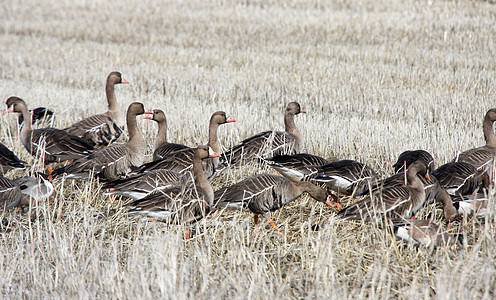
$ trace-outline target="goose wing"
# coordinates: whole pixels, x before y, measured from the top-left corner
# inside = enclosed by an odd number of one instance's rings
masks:
[[[184,190],[180,187],[174,187],[169,189],[154,192],[141,199],[132,202],[128,205],[134,207],[128,211],[132,214],[138,214],[148,216],[163,221],[175,223],[190,223],[195,222],[201,219],[209,213],[210,208],[205,200],[205,195],[201,191],[194,188]]]
[[[226,207],[241,210],[250,210],[256,214],[263,214],[277,209],[283,206],[287,201],[286,197],[288,196],[285,191],[290,183],[286,178],[279,176],[268,174],[261,174],[249,177],[231,186],[223,188],[214,192],[214,202],[217,207]]]
[[[264,159],[267,164],[271,167],[277,171],[282,175],[290,180],[295,182],[310,179],[308,178],[316,177],[318,172],[321,167],[329,162],[325,159],[319,156],[309,154],[305,153],[301,153],[293,155],[278,155],[270,158]]]
[[[25,167],[26,162],[22,161],[9,149],[4,145],[0,142],[0,171],[5,171],[5,172],[13,168],[24,169]]]
[[[173,143],[165,143],[158,147],[153,153],[153,161],[158,160],[163,158],[172,153],[186,149],[190,149],[191,148],[185,145]]]
[[[152,171],[147,171],[141,174],[125,178],[112,181],[105,184],[102,188],[105,189],[113,189],[106,194],[117,194],[127,196],[135,200],[140,199],[155,191],[162,190],[167,190],[176,187],[184,187],[192,183],[191,182],[186,175],[170,170],[154,170]]]
[[[0,211],[9,209],[18,205],[22,198],[22,194],[20,188],[13,180],[0,176]]]
[[[457,157],[454,161],[464,162],[468,163],[472,165],[480,172],[485,171],[486,166],[491,162],[495,155],[494,150],[486,146],[482,146],[482,147],[471,149],[461,153]]]
[[[64,167],[54,170],[53,177],[66,173],[68,178],[81,178],[83,179],[88,178],[91,172],[100,177],[110,180],[115,180],[128,173],[133,165],[129,157],[135,154],[124,144],[118,144],[98,151],[79,159]]]
[[[341,218],[354,220],[376,218],[386,214],[395,218],[402,217],[410,217],[411,206],[411,189],[405,186],[391,186],[366,197],[350,206],[338,212],[338,214]]]
[[[299,145],[296,139],[286,132],[272,131],[266,131],[244,140],[239,144],[227,151],[223,153],[222,158],[229,164],[237,164],[244,160],[247,161],[255,158],[259,156],[263,158],[283,154],[296,154],[299,150]]]
[[[44,151],[45,155],[45,163],[56,161],[57,159],[62,161],[81,158],[93,152],[94,150],[93,146],[88,143],[84,140],[76,136],[70,134],[62,130],[54,128],[33,129],[31,140],[32,143],[31,154],[36,155],[38,151]]]
[[[464,162],[452,162],[444,165],[433,171],[432,175],[437,178],[441,186],[445,188],[447,192],[451,195],[455,195],[459,193],[462,195],[466,195],[471,194],[478,188],[480,182],[478,177],[476,168],[472,165],[468,163]]]
[[[80,121],[64,129],[64,130],[73,135],[75,135],[85,139],[87,141],[94,146],[101,147],[108,145],[120,137],[124,129],[118,126],[118,125],[108,114],[104,113],[91,116]]]

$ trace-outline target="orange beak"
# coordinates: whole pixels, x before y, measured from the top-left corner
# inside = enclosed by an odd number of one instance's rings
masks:
[[[229,117],[228,117],[226,121],[227,122],[236,122],[236,119]]]
[[[130,84],[130,82],[122,78],[122,79],[121,83],[124,84]]]

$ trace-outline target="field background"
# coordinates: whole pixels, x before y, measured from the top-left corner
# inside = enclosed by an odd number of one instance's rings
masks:
[[[396,157],[406,149],[424,149],[432,153],[438,166],[451,160],[457,152],[484,144],[481,125],[486,110],[495,106],[496,86],[496,7],[484,1],[395,1],[164,1],[12,1],[0,1],[0,94],[3,101],[14,94],[26,100],[29,107],[48,106],[56,112],[56,126],[61,128],[83,117],[106,111],[104,83],[109,71],[120,71],[131,84],[116,86],[116,96],[123,109],[133,101],[142,101],[147,108],[163,108],[168,118],[170,140],[191,145],[205,143],[208,119],[213,111],[222,110],[239,121],[221,126],[219,135],[226,148],[253,134],[270,129],[283,130],[283,113],[286,103],[297,100],[308,113],[296,117],[304,138],[304,151],[323,156],[333,155],[365,162],[385,176],[391,174]],[[199,236],[184,241],[182,227],[168,227],[140,218],[129,218],[120,207],[121,203],[102,196],[97,183],[54,182],[56,192],[50,200],[34,204],[32,216],[18,209],[7,214],[11,226],[0,234],[0,298],[238,298],[242,299],[323,298],[495,298],[496,289],[496,233],[494,222],[456,221],[450,231],[465,233],[466,251],[449,248],[432,249],[409,247],[374,225],[338,221],[332,211],[304,196],[272,216],[287,237],[267,227],[258,234],[252,234],[252,214],[224,211],[218,220],[198,223]],[[0,140],[34,166],[25,173],[42,169],[19,144],[12,114],[1,117]],[[264,170],[245,168],[237,172],[227,171],[212,179],[214,189]],[[154,122],[138,121],[151,150],[157,131]],[[421,217],[441,220],[442,211],[433,204]],[[311,230],[311,224],[320,224],[318,231]],[[22,171],[7,176],[22,176]]]

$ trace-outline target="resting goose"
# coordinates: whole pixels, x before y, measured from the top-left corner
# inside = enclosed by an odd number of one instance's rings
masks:
[[[147,171],[143,173],[125,178],[112,181],[105,184],[101,189],[111,189],[105,195],[120,195],[128,197],[134,200],[137,200],[143,198],[149,194],[156,191],[169,189],[175,187],[185,187],[190,183],[189,176],[187,176],[178,172],[170,170],[163,169],[161,170],[157,170]]]
[[[264,159],[267,164],[288,179],[294,182],[309,180],[317,176],[318,171],[325,165],[338,160],[334,157],[327,159],[315,155],[304,153],[298,153],[300,154],[288,155],[277,155],[273,157]]]
[[[20,160],[11,150],[7,148],[4,144],[0,143],[0,175],[2,175],[12,169],[24,169],[25,167],[26,162]]]
[[[480,183],[476,168],[472,165],[464,162],[452,162],[445,164],[440,167],[432,172],[432,174],[439,182],[442,187],[445,188],[448,193],[453,196],[458,195],[467,195],[471,194],[476,191]]]
[[[244,140],[239,144],[222,154],[222,158],[230,165],[234,165],[251,160],[259,156],[263,158],[270,157],[281,154],[294,154],[299,152],[302,141],[302,136],[294,121],[294,117],[301,113],[306,113],[306,111],[302,110],[299,103],[295,102],[290,102],[286,108],[284,117],[285,131],[267,131],[263,132]]]
[[[249,177],[231,186],[222,188],[214,193],[214,202],[216,207],[226,207],[232,209],[254,212],[255,227],[258,223],[258,216],[262,214],[277,231],[279,229],[273,222],[270,216],[270,212],[277,210],[286,204],[298,198],[305,192],[309,193],[311,197],[320,202],[326,203],[327,205],[332,206],[327,198],[327,194],[324,189],[307,181],[293,182],[284,177],[270,174],[262,174]]]
[[[48,198],[53,194],[54,189],[52,184],[47,180],[40,175],[38,175],[37,178],[27,176],[18,178],[12,180],[20,187],[21,192],[23,196],[18,206],[28,206],[31,199]]]
[[[22,199],[22,195],[21,190],[18,184],[16,184],[13,180],[0,176],[0,211],[4,211],[14,207],[18,205]]]
[[[393,166],[395,173],[399,173],[407,169],[409,165],[418,160],[424,161],[428,166],[429,172],[431,172],[435,169],[434,159],[430,153],[424,150],[408,150],[401,153],[398,158],[396,163]]]
[[[81,158],[93,152],[94,148],[84,140],[76,136],[70,134],[63,130],[49,127],[31,130],[31,122],[25,122],[20,133],[21,142],[29,153],[36,157],[41,156],[45,164]],[[26,103],[20,98],[14,96],[7,99],[7,112],[14,112],[23,114],[25,120],[30,120],[31,117]]]
[[[483,123],[483,131],[486,144],[485,146],[480,147],[464,151],[457,156],[454,161],[466,162],[474,166],[478,170],[479,174],[486,173],[488,168],[490,164],[493,160],[495,156],[496,152],[496,137],[494,133],[493,126],[494,121],[496,121],[496,108],[491,108],[486,114]]]
[[[114,141],[119,138],[123,131],[124,119],[119,105],[116,99],[114,88],[115,84],[130,83],[122,77],[120,72],[111,72],[107,77],[105,89],[108,103],[108,111],[104,113],[91,116],[80,121],[64,129],[66,131],[73,135],[75,135],[85,139],[89,143],[94,146],[100,148],[107,146]]]
[[[92,174],[106,180],[115,180],[120,178],[130,172],[133,167],[138,167],[143,163],[145,152],[145,142],[138,128],[136,119],[137,115],[145,114],[151,114],[152,112],[145,109],[142,103],[134,102],[129,105],[127,112],[126,120],[129,136],[128,142],[120,144],[113,145],[107,148],[102,149],[87,156],[77,160],[67,166],[54,170],[53,175],[55,177],[63,174],[67,174],[67,178],[72,179],[87,179]]]
[[[422,175],[417,175],[418,178],[422,183],[424,187],[426,205],[430,204],[436,201],[440,202],[443,206],[444,217],[449,221],[453,220],[457,214],[452,202],[450,195],[446,191],[444,187],[440,183],[435,176],[430,176],[430,182]],[[382,190],[396,186],[402,186],[407,184],[407,173],[404,168],[400,168],[397,173],[380,181],[375,181],[371,182],[370,188],[363,191],[359,196],[364,196],[378,193]],[[430,166],[432,166],[434,162],[428,163],[429,160],[419,157],[419,159]],[[409,164],[404,164],[408,168],[412,162],[407,163]]]
[[[368,166],[362,163],[352,160],[342,160],[334,162],[322,166],[317,175],[313,180],[317,182],[325,183],[328,189],[340,195],[350,196],[351,195],[359,195],[368,188],[370,182],[376,178],[376,172]],[[331,195],[336,202],[337,198],[335,195]]]
[[[152,119],[158,123],[158,134],[155,143],[153,155],[153,161],[158,160],[162,158],[171,153],[181,150],[186,149],[190,149],[190,147],[181,144],[171,143],[167,142],[167,122],[165,114],[162,110],[158,109],[153,109],[153,115],[146,115],[145,118]]]
[[[430,182],[430,177],[427,172],[428,168],[426,163],[420,160],[411,164],[406,173],[407,185],[398,185],[386,186],[368,194],[361,200],[342,210],[337,214],[342,218],[355,220],[364,219],[368,219],[372,217],[379,217],[385,213],[389,218],[410,218],[426,203],[426,195],[423,184],[418,175],[423,176]]]
[[[128,213],[148,216],[163,221],[177,224],[180,223],[191,223],[199,220],[208,214],[213,205],[214,193],[203,171],[202,164],[202,159],[220,157],[220,155],[213,151],[211,147],[206,146],[200,146],[194,150],[193,163],[193,174],[195,185],[188,187],[175,187],[168,189],[156,191],[145,197],[128,204],[133,207]]]
[[[397,237],[408,243],[410,243],[416,246],[422,245],[427,247],[432,246],[434,247],[456,245],[463,246],[463,235],[459,234],[453,235],[448,234],[437,224],[428,220],[397,219],[392,219],[393,231]]]
[[[167,169],[183,173],[189,171],[192,167],[193,159],[195,149],[189,148],[171,153],[161,159],[147,163],[133,172],[140,173],[147,171],[162,169]],[[219,153],[222,151],[218,140],[217,131],[219,125],[231,122],[235,122],[237,120],[226,116],[226,113],[222,111],[218,111],[211,116],[209,124],[209,140],[208,145],[212,148],[214,152]],[[219,158],[215,158],[204,161],[204,167],[207,177],[211,177],[214,173],[219,163]]]

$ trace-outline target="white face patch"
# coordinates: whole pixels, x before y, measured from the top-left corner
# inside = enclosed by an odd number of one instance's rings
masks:
[[[396,233],[396,236],[405,241],[405,242],[412,243],[416,244],[417,242],[411,236],[408,230],[409,229],[407,229],[403,227],[399,227]]]

